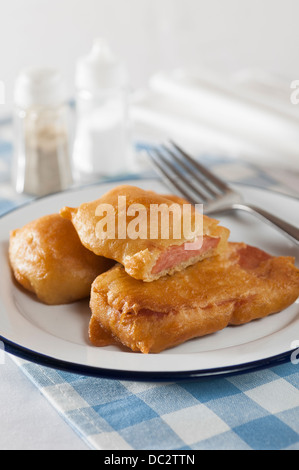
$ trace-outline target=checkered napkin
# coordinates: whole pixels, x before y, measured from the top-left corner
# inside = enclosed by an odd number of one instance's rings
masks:
[[[200,380],[174,383],[155,383],[113,380],[87,377],[48,368],[17,359],[22,369],[63,417],[92,449],[117,450],[209,450],[258,450],[271,449],[276,450],[299,449],[299,367],[291,363],[277,366],[266,370],[228,377],[201,378]]]
[[[266,369],[228,377],[208,377],[190,381],[166,383],[125,381],[83,376],[46,367],[15,357],[14,360],[68,424],[73,428],[91,449],[118,450],[169,450],[224,449],[228,450],[265,449],[299,449],[299,365],[290,362]],[[205,163],[213,166],[213,170],[227,179],[264,187],[279,189],[275,180],[266,173],[246,163],[236,163],[225,158],[207,159],[202,158]],[[2,136],[0,143],[0,212],[3,213],[24,201],[22,197],[16,197],[12,190],[9,180],[11,154],[12,150],[10,140]]]

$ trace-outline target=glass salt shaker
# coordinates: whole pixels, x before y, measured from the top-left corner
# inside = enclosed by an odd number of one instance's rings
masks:
[[[13,183],[17,192],[39,197],[64,190],[70,187],[72,183],[72,174],[70,152],[70,122],[69,109],[66,102],[66,96],[65,85],[61,75],[58,70],[43,68],[30,68],[21,72],[16,81],[15,90],[15,150],[13,168]]]
[[[95,181],[101,177],[106,177],[127,172],[131,153],[130,130],[128,115],[128,76],[124,65],[115,57],[104,39],[96,39],[90,52],[87,56],[78,60],[76,71],[76,133],[74,143],[73,164],[75,179],[81,182],[90,182]]]

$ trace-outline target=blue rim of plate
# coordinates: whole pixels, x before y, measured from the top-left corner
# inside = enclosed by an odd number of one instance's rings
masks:
[[[23,359],[47,367],[57,369],[62,371],[91,377],[111,379],[117,380],[161,382],[192,380],[213,377],[225,377],[247,373],[272,367],[288,363],[291,361],[291,355],[296,349],[278,355],[252,362],[232,366],[202,370],[196,370],[171,372],[167,371],[151,372],[142,372],[126,370],[126,371],[115,369],[107,369],[67,362],[44,355],[18,345],[0,336],[0,338],[6,346],[4,351]]]
[[[297,349],[289,350],[283,353],[258,360],[230,366],[217,368],[181,371],[133,371],[127,370],[109,369],[91,366],[69,362],[54,358],[37,352],[17,344],[4,337],[0,333],[0,339],[3,343],[5,352],[25,360],[47,367],[71,373],[92,377],[118,380],[151,381],[161,382],[170,381],[197,380],[212,377],[214,378],[219,377],[243,374],[284,364],[289,363],[292,355]],[[141,177],[137,175],[127,175],[124,177],[114,178],[66,190],[67,193],[83,190],[89,187],[123,181],[138,181],[150,179],[154,179],[161,180],[157,177]],[[26,201],[0,215],[0,220],[10,214],[38,201],[55,196],[60,193],[55,193]],[[253,187],[294,200],[298,201],[299,198],[270,189],[239,183],[243,186]]]

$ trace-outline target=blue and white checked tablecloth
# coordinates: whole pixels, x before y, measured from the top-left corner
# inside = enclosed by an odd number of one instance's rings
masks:
[[[91,449],[118,450],[194,450],[198,449],[255,450],[299,450],[299,366],[291,362],[244,374],[227,377],[202,378],[197,380],[174,383],[160,383],[125,381],[89,377],[52,369],[17,358],[13,359],[68,424],[72,427]],[[268,188],[282,189],[272,177],[251,165],[220,158],[211,160],[205,162],[213,165],[213,169],[226,178]],[[9,181],[12,147],[9,127],[3,128],[0,137],[0,210],[1,214],[23,202],[23,198],[14,194]]]

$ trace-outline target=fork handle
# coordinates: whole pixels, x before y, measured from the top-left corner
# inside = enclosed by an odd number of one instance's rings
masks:
[[[238,210],[242,210],[248,212],[257,216],[267,222],[273,225],[286,235],[293,241],[299,244],[299,228],[285,221],[263,209],[249,204],[233,204],[232,208]]]

